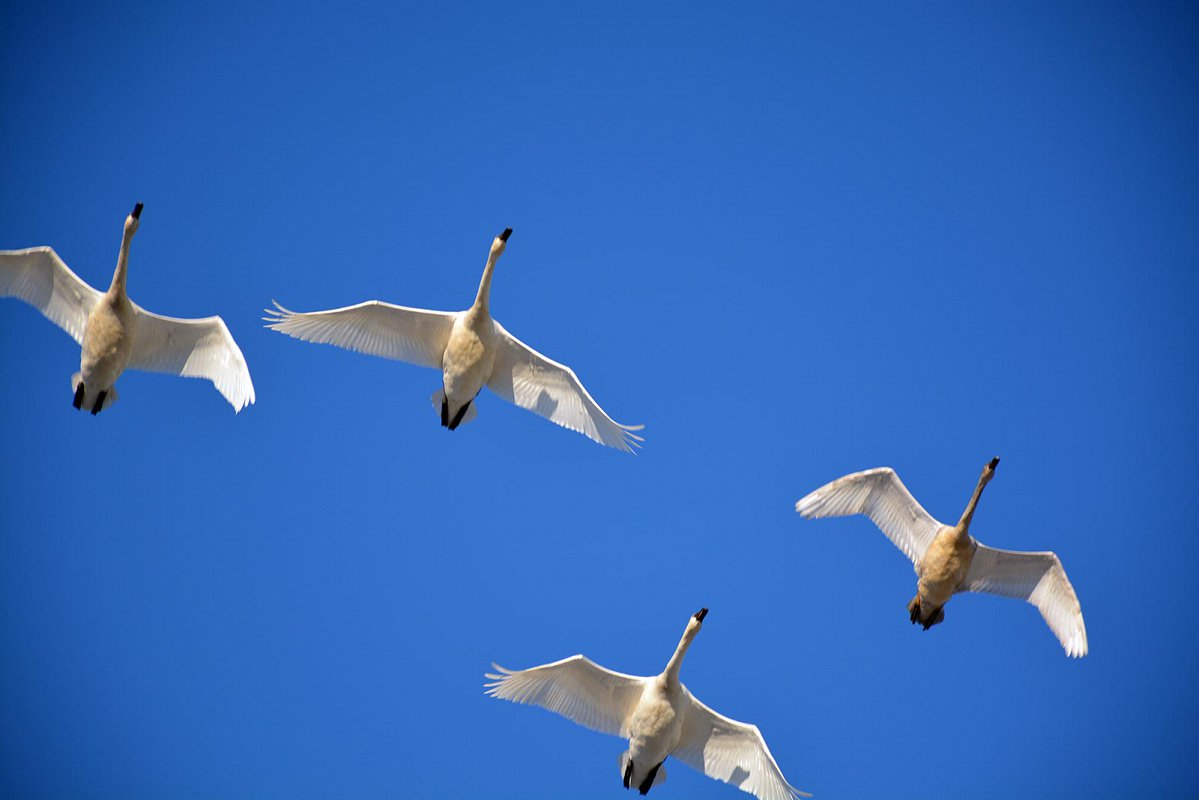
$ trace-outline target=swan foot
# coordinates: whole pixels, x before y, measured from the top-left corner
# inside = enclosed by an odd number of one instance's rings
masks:
[[[447,426],[452,431],[456,429],[461,423],[471,405],[471,401],[468,401],[457,413]],[[443,406],[443,420],[446,415],[448,410],[448,403]]]
[[[650,789],[653,786],[659,770],[662,766],[662,762],[660,762],[650,770],[645,779],[638,788],[639,794],[643,796],[647,794]]]
[[[923,622],[923,626],[924,630],[928,630],[929,628],[942,622],[945,617],[943,606],[936,609],[936,610],[927,621]]]
[[[448,400],[443,397],[441,404],[441,427],[450,427],[449,423],[448,408]]]
[[[92,407],[91,412],[93,416],[98,414],[102,410],[107,393],[106,391],[101,391]]]
[[[918,594],[909,603],[907,608],[908,608],[911,623],[916,624],[920,616],[920,599]]]
[[[81,381],[76,388],[73,401],[73,407],[77,410],[81,410],[85,393],[85,387]]]
[[[623,785],[625,789],[630,788],[633,768],[633,763],[631,758],[627,761],[623,775]]]

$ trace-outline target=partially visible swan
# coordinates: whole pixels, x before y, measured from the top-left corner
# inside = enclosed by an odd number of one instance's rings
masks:
[[[993,477],[999,458],[994,458],[985,466],[973,494],[959,522],[951,527],[936,520],[915,500],[892,469],[883,467],[851,474],[823,486],[797,502],[796,509],[805,519],[866,514],[914,564],[918,579],[917,593],[907,607],[913,624],[920,622],[925,630],[945,620],[943,606],[957,592],[983,592],[1025,600],[1037,607],[1069,657],[1082,657],[1088,653],[1087,635],[1079,601],[1058,557],[1052,552],[1017,552],[991,548],[975,540],[968,531],[980,494]]]
[[[126,291],[127,264],[131,241],[138,228],[143,204],[138,202],[125,222],[116,270],[108,292],[101,293],[76,276],[49,246],[0,252],[0,296],[14,296],[34,306],[82,345],[81,370],[72,376],[73,404],[76,409],[88,409],[93,415],[117,402],[114,384],[126,368],[210,379],[236,412],[255,401],[254,389],[244,357],[221,318],[181,319],[163,316],[146,311],[128,298]]]
[[[290,311],[276,302],[276,309],[268,309],[267,327],[305,341],[325,343],[360,352],[442,370],[443,387],[433,395],[433,405],[440,413],[442,426],[453,430],[478,415],[473,400],[485,385],[504,399],[607,446],[629,452],[644,439],[633,432],[645,427],[617,424],[596,403],[570,368],[546,357],[514,337],[489,315],[489,293],[494,269],[513,229],[507,228],[493,241],[474,303],[466,311],[452,312],[425,310],[372,301],[333,310],[301,313]]]
[[[694,697],[678,678],[682,661],[709,610],[704,608],[692,616],[676,649],[662,673],[654,677],[629,676],[603,668],[581,655],[517,672],[492,664],[499,674],[485,674],[492,682],[485,684],[487,695],[516,702],[538,705],[593,730],[629,739],[630,747],[618,759],[624,788],[636,787],[642,796],[667,777],[661,764],[669,755],[714,779],[729,783],[764,800],[786,800],[812,796],[794,788],[786,781],[757,727],[721,716]]]

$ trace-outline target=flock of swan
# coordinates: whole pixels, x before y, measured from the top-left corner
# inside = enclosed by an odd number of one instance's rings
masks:
[[[609,447],[628,452],[640,446],[643,426],[617,424],[591,397],[572,369],[543,355],[513,336],[490,313],[490,288],[494,270],[512,232],[509,227],[493,240],[473,305],[459,313],[418,309],[373,300],[329,311],[293,312],[276,303],[265,319],[267,327],[293,337],[441,370],[443,384],[431,397],[442,426],[452,430],[476,417],[475,398],[484,386],[506,400]],[[680,680],[681,663],[709,611],[695,612],[661,675],[649,677],[627,675],[601,667],[582,655],[523,670],[496,667],[484,689],[492,697],[540,706],[591,729],[629,740],[618,762],[622,783],[644,795],[667,777],[663,764],[668,755],[707,775],[766,800],[809,797],[788,783],[757,727],[725,717],[697,700]],[[35,307],[81,344],[80,370],[71,379],[74,408],[97,414],[117,402],[116,381],[127,368],[209,379],[237,412],[256,400],[245,358],[220,316],[184,320],[148,312],[127,297],[128,253],[144,206],[139,202],[125,220],[116,269],[107,292],[100,292],[75,275],[49,246],[0,252],[0,296],[17,297]],[[959,521],[953,526],[939,522],[920,505],[890,467],[844,475],[796,502],[796,511],[805,518],[865,515],[914,563],[918,591],[908,605],[911,622],[927,629],[945,620],[944,605],[958,592],[983,592],[1025,600],[1037,608],[1069,657],[1084,657],[1089,649],[1080,604],[1058,557],[1052,552],[1025,553],[991,548],[971,537],[969,528],[981,494],[994,475],[999,459],[988,462]]]

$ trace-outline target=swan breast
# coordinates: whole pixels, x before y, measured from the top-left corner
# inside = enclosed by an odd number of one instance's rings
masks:
[[[960,533],[956,528],[945,526],[936,536],[922,559],[919,569],[919,590],[923,601],[939,606],[946,603],[966,578],[973,558],[975,545],[968,533]]]
[[[447,345],[443,361],[444,388],[448,397],[463,402],[474,398],[490,378],[496,358],[496,334],[494,325],[489,317],[467,313],[456,319]]]

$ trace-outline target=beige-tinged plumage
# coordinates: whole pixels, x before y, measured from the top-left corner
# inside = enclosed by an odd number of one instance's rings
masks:
[[[490,315],[489,292],[496,263],[506,248],[511,229],[507,229],[494,239],[473,305],[462,312],[424,310],[375,301],[325,311],[293,312],[275,302],[276,309],[267,309],[267,327],[305,341],[330,344],[350,350],[442,370],[442,387],[431,397],[444,426],[451,430],[477,417],[475,398],[485,385],[502,398],[606,446],[632,453],[643,439],[635,433],[645,426],[615,423],[593,399],[570,368],[543,355],[517,339]]]
[[[580,655],[525,670],[509,670],[494,664],[497,673],[487,673],[486,694],[513,702],[538,705],[593,730],[629,740],[629,749],[620,755],[619,766],[623,786],[636,789],[643,795],[666,779],[663,762],[669,755],[714,779],[729,783],[764,800],[787,800],[810,796],[788,784],[757,727],[725,717],[698,701],[678,679],[683,658],[701,628],[708,609],[702,609],[692,616],[676,649],[662,673],[648,678],[613,672]]]
[[[1037,607],[1069,657],[1082,657],[1088,653],[1087,635],[1079,601],[1057,555],[1051,552],[1017,552],[989,548],[970,535],[969,528],[981,493],[993,477],[999,458],[995,458],[984,467],[976,488],[959,522],[952,527],[935,520],[913,497],[891,468],[879,468],[847,475],[812,492],[796,503],[796,510],[807,519],[862,514],[868,516],[892,542],[912,560],[918,577],[917,593],[908,606],[911,622],[922,624],[925,630],[945,619],[943,607],[956,592],[982,592],[1025,600]]]
[[[125,221],[117,266],[109,289],[105,293],[93,288],[72,272],[50,246],[0,252],[0,296],[14,296],[34,306],[81,344],[81,369],[72,378],[73,406],[96,414],[117,400],[116,381],[127,368],[209,379],[237,411],[256,400],[246,361],[222,319],[216,316],[200,319],[180,319],[150,313],[129,299],[126,289],[129,252],[133,235],[137,232],[143,205],[139,202]]]

